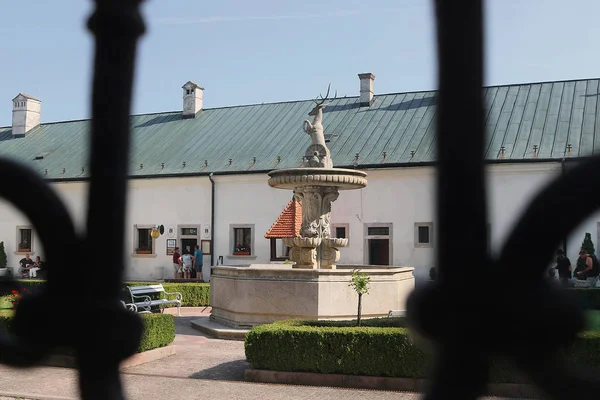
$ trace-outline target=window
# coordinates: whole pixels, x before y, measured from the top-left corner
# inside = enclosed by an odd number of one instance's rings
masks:
[[[368,227],[368,235],[371,236],[388,236],[389,234],[389,227],[379,226],[375,226],[377,227]]]
[[[270,252],[271,256],[270,257],[271,261],[282,261],[289,260],[290,247],[284,245],[282,239],[270,238]]]
[[[241,255],[251,255],[251,228],[234,228],[234,254]]]
[[[152,230],[154,226],[152,225],[136,225],[134,231],[134,254],[153,255],[155,254],[154,244],[154,240],[151,235]]]
[[[22,253],[29,253],[33,251],[33,230],[31,227],[19,226],[17,229],[17,252]]]
[[[254,224],[236,224],[234,225],[230,225],[230,251],[232,256],[248,257],[250,256],[255,257],[254,240]]]
[[[415,244],[414,244],[416,248],[428,248],[433,247],[433,223],[415,223]]]
[[[194,228],[181,228],[181,235],[184,236],[196,236],[198,233],[198,229]]]
[[[331,234],[330,234],[332,238],[344,238],[349,239],[349,224],[332,224],[331,229]]]

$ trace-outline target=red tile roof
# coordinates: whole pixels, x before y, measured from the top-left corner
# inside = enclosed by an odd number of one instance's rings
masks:
[[[279,238],[300,237],[300,231],[302,223],[302,207],[301,203],[295,200],[291,200],[287,205],[275,222],[267,232],[264,238]]]

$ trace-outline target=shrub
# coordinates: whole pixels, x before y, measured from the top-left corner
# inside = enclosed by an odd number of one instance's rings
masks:
[[[254,327],[246,336],[245,347],[247,360],[253,368],[279,371],[302,372],[413,378],[427,378],[430,366],[430,356],[415,344],[408,329],[401,327],[383,327],[387,326],[406,326],[406,319],[400,318],[385,323],[382,319],[365,320],[362,327],[351,327],[352,321],[304,321],[292,320]],[[600,367],[600,332],[592,331],[581,334],[570,348],[563,351],[568,360],[581,366],[586,365],[593,368]],[[510,362],[499,358],[492,361],[489,381],[499,383],[530,383]]]
[[[141,317],[144,324],[144,330],[138,350],[138,353],[161,347],[164,347],[172,343],[175,337],[175,325],[173,316],[168,314],[137,314]],[[13,313],[11,310],[0,311],[0,329],[10,332],[12,327]],[[58,354],[73,355],[73,350],[69,348],[58,349]]]
[[[210,303],[210,283],[163,283],[163,286],[167,292],[180,292],[183,298],[182,305],[184,307],[189,307],[208,306]],[[137,286],[157,284],[157,282],[123,282],[123,289],[122,300],[126,302],[131,302],[131,298],[127,286]],[[32,288],[44,284],[46,280],[19,280],[18,283],[21,287]]]
[[[582,308],[589,309],[600,310],[600,288],[570,288],[569,292],[575,295],[579,302]]]
[[[175,337],[175,325],[173,316],[168,314],[138,314],[141,316],[144,323],[144,332],[138,350],[138,352],[146,351],[157,348],[166,346],[172,343]]]
[[[353,321],[309,322],[314,326],[306,325],[301,321],[287,321],[255,327],[246,336],[245,346],[246,356],[253,368],[283,371],[315,372],[333,374],[369,375],[394,377],[398,376],[416,378],[424,377],[427,366],[427,360],[425,354],[414,346],[406,328],[377,328],[368,325],[382,323],[365,320],[362,327],[317,327],[316,324],[329,325],[351,325]]]

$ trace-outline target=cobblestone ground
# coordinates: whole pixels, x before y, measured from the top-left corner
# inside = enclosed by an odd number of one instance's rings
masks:
[[[420,394],[413,393],[332,388],[252,383],[243,382],[244,370],[249,366],[245,360],[243,342],[212,339],[191,328],[189,323],[200,311],[182,310],[183,317],[176,318],[177,337],[174,343],[177,354],[173,356],[126,369],[122,375],[123,383],[129,400],[156,399],[175,399],[179,400],[205,398],[213,400],[269,400],[273,399],[300,400],[353,400],[358,399],[381,400],[416,400],[421,398]],[[35,400],[39,399],[54,400],[79,398],[77,387],[77,374],[75,370],[47,367],[40,367],[29,370],[21,370],[0,366],[0,400],[9,399]]]

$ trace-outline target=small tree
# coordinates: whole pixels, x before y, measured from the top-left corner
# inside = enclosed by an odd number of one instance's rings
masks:
[[[591,239],[591,234],[589,233],[585,233],[585,237],[583,241],[581,246],[581,250],[585,250],[589,255],[595,255],[595,250],[594,245]]]
[[[350,284],[358,295],[358,302],[357,325],[360,326],[361,324],[361,319],[362,297],[363,294],[368,294],[369,287],[370,283],[370,277],[363,273],[358,270],[353,270],[351,279]]]
[[[0,242],[0,268],[6,268],[7,266],[7,256],[5,250],[4,241]]]

